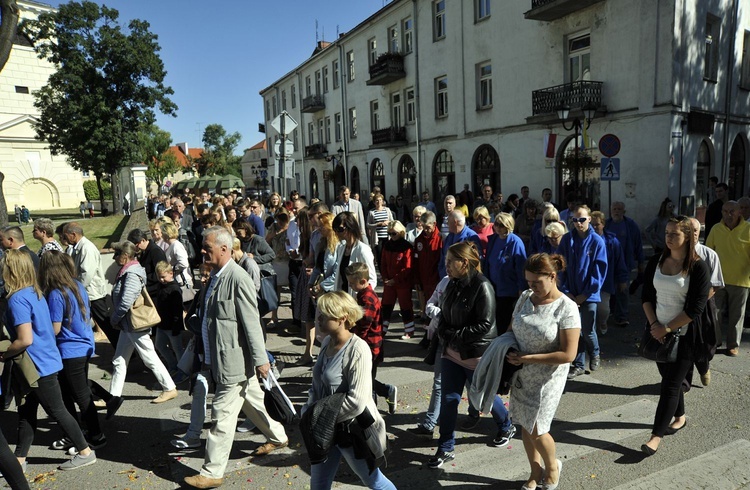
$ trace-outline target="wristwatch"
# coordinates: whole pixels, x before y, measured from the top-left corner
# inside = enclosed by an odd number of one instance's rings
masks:
[[[665,329],[667,334],[672,333],[672,329],[669,327],[665,325]]]

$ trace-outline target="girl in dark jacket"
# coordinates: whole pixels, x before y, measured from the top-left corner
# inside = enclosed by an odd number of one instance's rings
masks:
[[[382,298],[382,321],[384,333],[387,331],[397,298],[401,308],[401,313],[404,324],[404,334],[401,338],[406,340],[411,338],[415,330],[412,297],[413,282],[412,271],[412,246],[405,238],[406,229],[400,221],[393,221],[388,226],[389,239],[384,243],[380,263],[381,274],[384,282],[384,286]]]
[[[442,380],[442,397],[440,415],[440,434],[437,452],[428,462],[429,468],[439,468],[446,462],[454,459],[455,429],[459,403],[466,383],[471,383],[474,371],[482,355],[490,343],[497,335],[495,293],[490,282],[480,271],[480,257],[475,243],[468,241],[451,245],[446,256],[446,269],[451,280],[446,289],[437,333],[443,346],[441,373]],[[498,427],[498,433],[492,444],[498,447],[507,445],[516,430],[500,397],[496,395],[492,408],[492,415]]]
[[[184,348],[182,340],[182,332],[184,328],[183,318],[182,295],[180,286],[174,277],[173,267],[168,261],[162,261],[156,264],[156,272],[159,279],[160,287],[157,292],[155,302],[161,321],[156,327],[155,345],[173,379],[179,377],[180,381],[185,378],[177,373],[177,363],[184,353]]]

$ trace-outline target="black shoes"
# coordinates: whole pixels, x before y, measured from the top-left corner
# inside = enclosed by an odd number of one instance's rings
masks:
[[[500,430],[497,435],[492,442],[495,447],[502,447],[506,446],[515,435],[517,430],[515,426],[512,424],[509,430],[505,431]]]
[[[447,452],[439,450],[438,451],[435,456],[428,461],[427,466],[434,469],[439,468],[446,462],[455,459],[455,452]]]
[[[567,376],[568,380],[573,379],[581,375],[585,374],[585,370],[583,368],[579,367],[571,366],[569,373]]]
[[[601,364],[601,360],[600,356],[595,356],[590,359],[590,371],[595,371],[599,368]]]
[[[667,435],[673,435],[684,428],[687,424],[687,420],[686,419],[682,426],[678,428],[669,427],[665,430],[664,434]]]
[[[107,409],[105,420],[110,420],[114,416],[121,406],[123,402],[123,398],[120,396],[111,396],[113,397],[107,401],[106,405]]]

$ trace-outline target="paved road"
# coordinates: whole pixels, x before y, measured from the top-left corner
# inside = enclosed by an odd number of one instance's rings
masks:
[[[659,377],[655,365],[637,357],[634,345],[639,336],[642,314],[637,299],[632,297],[633,324],[628,328],[610,327],[609,333],[601,339],[603,364],[598,372],[580,377],[568,384],[551,431],[563,462],[562,489],[673,489],[678,488],[733,489],[750,487],[750,355],[744,351],[737,359],[718,354],[712,365],[713,378],[709,387],[696,386],[687,396],[688,428],[665,439],[657,455],[644,459],[638,448],[648,439],[656,405]],[[183,434],[189,417],[190,397],[182,391],[177,399],[158,406],[148,403],[158,392],[150,390],[155,381],[138,360],[132,364],[125,394],[127,400],[116,417],[104,426],[110,444],[98,452],[98,464],[75,472],[55,471],[64,454],[46,448],[60,433],[56,426],[43,419],[30,455],[28,473],[34,489],[179,489],[181,480],[199,469],[204,451],[174,452],[168,440]],[[431,368],[420,361],[424,353],[415,340],[400,341],[401,324],[393,324],[387,343],[387,360],[379,371],[380,380],[399,385],[399,405],[397,414],[384,415],[392,443],[387,473],[399,489],[466,488],[516,489],[521,487],[528,470],[521,440],[516,438],[504,449],[488,445],[495,432],[492,419],[484,416],[475,430],[457,434],[457,459],[438,470],[427,469],[425,462],[436,450],[436,441],[411,435],[405,430],[416,423],[427,406],[431,384]],[[309,488],[309,468],[297,428],[288,428],[291,446],[261,459],[248,458],[253,449],[265,441],[259,434],[237,434],[228,468],[225,487],[260,489]],[[304,402],[311,375],[310,368],[288,366],[302,353],[303,340],[283,330],[269,333],[268,347],[288,364],[281,376],[289,395],[298,403]],[[336,488],[360,488],[344,463],[338,474]],[[15,441],[15,412],[0,415],[0,424],[9,440]],[[105,363],[111,358],[111,346],[99,343],[100,362]],[[109,366],[92,366],[90,377],[101,381]],[[289,316],[288,308],[283,308],[282,318]],[[380,409],[385,414],[385,402],[380,401]],[[467,410],[462,401],[461,414]]]

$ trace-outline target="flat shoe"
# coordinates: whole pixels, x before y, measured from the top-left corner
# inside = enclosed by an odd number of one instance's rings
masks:
[[[665,435],[673,435],[684,428],[687,424],[687,420],[684,421],[683,425],[678,428],[668,427],[665,431]]]
[[[646,444],[641,445],[641,451],[647,456],[652,456],[656,454],[657,450],[650,447]]]
[[[553,483],[545,483],[543,487],[546,490],[556,490],[558,487],[560,480],[561,480],[562,464],[561,460],[557,459],[556,462],[557,462],[558,470],[558,478],[557,482]]]
[[[263,456],[269,454],[274,451],[288,446],[289,441],[288,440],[282,443],[278,444],[268,442],[257,448],[252,454],[254,456]]]

